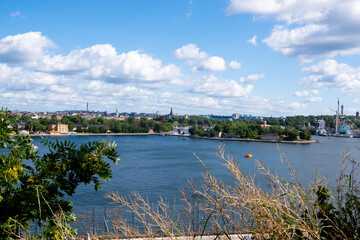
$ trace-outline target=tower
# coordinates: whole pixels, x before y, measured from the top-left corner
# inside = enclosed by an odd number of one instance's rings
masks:
[[[168,115],[173,116],[173,110],[171,106],[170,114]]]
[[[86,108],[86,112],[88,112],[88,103],[87,101]]]
[[[338,97],[338,104],[336,114],[336,130],[335,135],[338,135],[339,131],[339,113],[340,101]]]
[[[115,115],[117,119],[119,117],[118,108],[116,108],[116,112]]]
[[[344,106],[345,105],[341,105],[341,115],[345,115],[343,114]]]

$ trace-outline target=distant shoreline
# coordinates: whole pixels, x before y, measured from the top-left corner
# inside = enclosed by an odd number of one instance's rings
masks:
[[[146,136],[150,135],[169,136],[185,137],[189,138],[200,139],[210,140],[227,141],[233,141],[252,142],[273,143],[280,143],[299,144],[303,144],[318,143],[321,141],[317,140],[298,140],[294,141],[274,140],[263,140],[259,139],[237,138],[230,138],[208,137],[188,136],[180,135],[176,135],[168,133],[79,133],[75,134],[58,134],[54,135],[46,134],[29,134],[29,136],[34,137],[41,137],[41,136],[45,137],[72,136]]]
[[[293,141],[275,140],[265,140],[257,139],[239,138],[228,138],[210,137],[202,137],[190,136],[190,138],[201,139],[215,140],[226,141],[237,141],[250,142],[254,142],[273,143],[280,143],[299,144],[303,144],[318,143],[321,141],[317,140],[299,140]]]

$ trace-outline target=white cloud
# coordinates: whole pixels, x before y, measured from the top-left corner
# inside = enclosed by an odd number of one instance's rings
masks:
[[[305,21],[318,21],[326,17],[330,10],[335,7],[336,3],[339,3],[335,0],[269,0],[230,0],[230,3],[227,9],[228,14],[241,13],[251,13],[261,17],[275,17],[279,21],[284,21],[289,24],[294,23],[302,23]]]
[[[252,74],[246,77],[240,77],[240,83],[253,83],[259,80],[260,79],[265,77],[265,74]]]
[[[19,10],[13,13],[10,13],[10,15],[13,19],[14,18],[18,17],[22,19],[26,17],[22,14],[21,14]]]
[[[229,67],[233,69],[240,69],[242,66],[243,65],[239,62],[235,61],[231,61],[229,64]]]
[[[91,79],[99,79],[120,83],[133,81],[141,83],[145,83],[161,81],[169,81],[181,78],[181,70],[176,66],[172,64],[163,66],[162,62],[158,59],[156,59],[149,55],[136,51],[130,51],[126,53],[118,54],[113,46],[109,44],[104,44],[102,45],[95,45],[91,47],[79,50],[74,50],[67,56],[58,55],[53,57],[47,56],[43,58],[37,69],[46,72],[57,74],[76,75]]]
[[[333,0],[231,0],[226,12],[231,14],[240,13],[249,13],[253,14],[258,18],[273,18],[281,23],[283,26],[275,26],[271,35],[264,40],[268,46],[278,51],[285,56],[291,57],[295,57],[305,62],[309,62],[315,58],[326,58],[333,57],[339,54],[343,55],[356,54],[360,54],[360,2],[357,0],[345,0],[341,1]]]
[[[306,91],[308,90],[300,91],[296,91],[294,94],[295,96],[300,97],[308,97],[316,95],[319,95],[320,93],[320,91],[315,89],[316,90]]]
[[[175,50],[174,53],[175,58],[182,59],[203,59],[207,57],[208,55],[206,52],[202,51],[198,48],[196,44],[189,44]]]
[[[341,63],[337,63],[337,61],[330,59],[321,62],[316,65],[311,65],[313,66],[303,68],[302,70],[308,72],[309,76],[303,78],[299,85],[308,87],[319,88],[334,88],[344,92],[347,94],[358,94],[358,89],[360,89],[360,68],[355,68],[347,64]]]
[[[257,37],[255,34],[251,39],[247,40],[247,43],[249,43],[255,46],[257,46]]]
[[[323,98],[321,97],[310,97],[305,100],[308,102],[314,103],[317,102],[322,102],[323,100]]]
[[[174,53],[175,58],[180,59],[186,59],[189,65],[194,65],[198,64],[198,66],[192,68],[192,71],[227,71],[226,62],[223,58],[216,56],[212,56],[208,57],[208,54],[204,51],[200,51],[196,44],[189,44],[175,50]],[[239,69],[243,66],[241,63],[233,60],[229,63],[229,67],[233,69]]]
[[[360,99],[358,98],[355,99],[351,102],[358,104],[360,104]]]
[[[46,51],[47,48],[55,46],[50,40],[39,32],[30,32],[28,33],[15,35],[6,37],[0,40],[0,61],[8,64],[31,68],[34,72],[38,71],[45,72],[57,75],[76,76],[77,78],[98,79],[115,82],[115,83],[134,82],[145,84],[158,82],[181,83],[181,72],[179,68],[173,64],[163,65],[162,61],[139,51],[132,51],[118,54],[113,46],[109,44],[94,45],[88,48],[72,51],[67,55],[49,55]]]
[[[194,71],[223,71],[227,70],[226,65],[226,63],[224,59],[220,57],[216,56],[213,56],[201,62],[198,66],[193,68]]]
[[[204,76],[198,80],[194,87],[189,92],[200,93],[212,97],[241,97],[249,95],[252,92],[253,86],[251,85],[242,86],[242,85],[233,80],[221,80],[212,75],[209,76]]]
[[[278,51],[285,56],[292,57],[296,57],[303,61],[311,61],[314,56],[321,57],[325,57],[334,55],[335,53],[326,48],[321,47],[324,39],[316,39],[320,35],[327,34],[329,28],[325,25],[310,24],[305,26],[300,27],[289,30],[289,29],[282,27],[278,27],[274,28],[272,33],[270,37],[264,39],[264,42],[270,47]]]
[[[46,37],[42,36],[41,32],[27,32],[29,33],[15,35],[13,36],[8,36],[4,38],[0,39],[0,62],[18,65],[25,66],[35,66],[39,60],[40,60],[44,57],[46,48],[53,47],[55,46],[53,42]]]
[[[49,74],[38,72],[27,71],[22,68],[18,67],[13,68],[8,66],[5,64],[0,64],[0,82],[3,87],[6,87],[7,90],[17,90],[15,91],[31,89],[35,88],[44,89],[44,87],[66,81],[63,77],[59,76],[54,76]]]

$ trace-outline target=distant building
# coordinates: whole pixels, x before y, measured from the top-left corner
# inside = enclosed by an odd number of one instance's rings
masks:
[[[238,119],[239,119],[239,114],[238,113],[234,113],[233,115],[232,113],[232,118],[233,120]]]
[[[172,106],[170,112],[169,116],[172,117],[174,116]]]
[[[324,133],[325,131],[325,120],[323,119],[319,120],[318,121],[318,125],[319,123],[318,130],[320,133]]]
[[[59,122],[55,123],[57,124],[49,124],[48,127],[49,130],[54,132],[67,133],[69,132],[68,126],[67,124],[63,124]]]
[[[19,134],[25,135],[29,135],[29,131],[27,130],[22,130],[18,132],[20,133]]]
[[[359,112],[357,110],[356,114],[356,117],[359,117]]]
[[[261,127],[266,128],[271,126],[272,125],[268,125],[267,122],[268,121],[262,121],[261,123]]]

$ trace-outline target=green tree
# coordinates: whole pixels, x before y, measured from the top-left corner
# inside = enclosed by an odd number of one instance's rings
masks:
[[[215,131],[220,132],[221,132],[223,128],[221,124],[216,124],[214,128]]]
[[[60,141],[53,142],[44,139],[43,143],[48,149],[48,153],[40,157],[34,149],[30,137],[20,135],[12,139],[12,130],[9,126],[10,122],[6,111],[0,111],[0,146],[6,149],[0,156],[0,239],[8,239],[14,237],[13,233],[20,228],[25,230],[29,228],[28,222],[36,221],[39,226],[44,226],[43,236],[49,239],[63,238],[64,229],[56,223],[56,216],[61,213],[69,222],[75,219],[72,209],[72,203],[64,198],[74,194],[78,185],[82,183],[86,184],[94,183],[95,190],[101,189],[101,180],[107,181],[112,177],[111,168],[111,162],[117,163],[119,157],[115,143],[97,142],[91,142],[78,146],[69,141],[60,142]],[[68,224],[64,226],[70,232],[76,232]]]
[[[299,134],[298,130],[289,128],[286,128],[285,131],[285,136],[286,134],[285,140],[289,141],[293,141],[298,139],[297,138]]]
[[[305,130],[301,130],[299,133],[300,138],[304,140],[310,140],[311,136],[311,133],[309,131]]]

